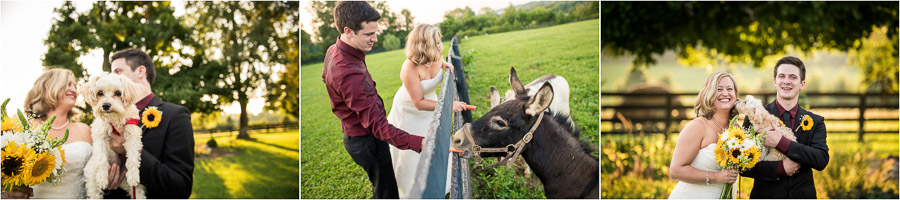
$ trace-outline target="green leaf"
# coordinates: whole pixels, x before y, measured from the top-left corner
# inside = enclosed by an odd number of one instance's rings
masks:
[[[0,121],[6,121],[8,117],[7,113],[6,112],[6,106],[10,99],[11,98],[6,98],[8,99],[4,100],[2,104],[0,104],[0,114],[3,114],[1,115],[0,116]]]
[[[24,115],[21,111],[22,110],[17,109],[17,114],[20,120],[23,127],[23,130],[28,130],[30,129],[30,125]]]

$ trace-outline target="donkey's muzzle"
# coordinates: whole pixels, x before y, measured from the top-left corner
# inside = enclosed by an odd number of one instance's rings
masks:
[[[455,132],[452,138],[453,148],[465,151],[461,155],[461,157],[466,158],[470,158],[474,155],[472,149],[474,145],[474,141],[470,141],[467,135],[471,135],[471,124],[467,123]]]

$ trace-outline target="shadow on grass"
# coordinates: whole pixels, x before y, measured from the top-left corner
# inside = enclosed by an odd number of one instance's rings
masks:
[[[196,161],[194,192],[191,198],[229,198],[262,199],[274,198],[281,199],[299,199],[299,189],[298,150],[263,142],[236,141],[241,148],[235,149],[225,147],[215,150],[232,150],[235,155],[200,160]],[[280,137],[270,139],[286,140]]]
[[[296,148],[292,148],[279,145],[262,141],[256,140],[245,140],[248,142],[260,144],[265,145],[267,145],[271,147],[282,149],[286,151],[289,151],[296,152],[299,150]]]
[[[209,159],[195,162],[193,190],[190,198],[217,199],[226,199],[233,198],[230,194],[222,192],[227,190],[223,179],[213,172],[215,169],[211,168]]]

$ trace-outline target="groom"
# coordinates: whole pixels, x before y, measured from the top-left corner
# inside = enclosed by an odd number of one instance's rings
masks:
[[[142,139],[143,147],[141,155],[140,176],[140,183],[146,187],[146,198],[185,199],[191,197],[194,162],[194,141],[190,116],[190,111],[185,107],[160,100],[152,91],[151,85],[155,79],[155,67],[150,57],[144,52],[138,49],[132,48],[113,53],[111,57],[111,69],[113,73],[124,75],[136,83],[143,86],[145,97],[136,103],[142,117],[147,108],[154,107],[162,112],[157,126],[151,127],[141,122],[143,133]],[[110,167],[109,183],[104,198],[108,199],[112,198],[119,199],[130,198],[126,191],[117,189],[125,174],[118,169],[122,166],[113,163]],[[123,146],[124,138],[115,134],[110,134],[110,147],[119,154],[123,155],[125,151]]]
[[[370,51],[377,40],[378,21],[381,17],[377,11],[364,1],[343,1],[337,2],[333,13],[336,27],[341,34],[334,44],[328,48],[324,61],[324,66],[322,76],[330,98],[333,113],[341,120],[341,126],[344,134],[343,139],[345,148],[355,163],[365,170],[373,187],[374,198],[385,199],[397,199],[399,195],[388,144],[393,145],[401,150],[409,149],[419,153],[425,140],[420,136],[412,135],[389,124],[386,119],[383,101],[376,89],[374,81],[369,73],[365,60],[365,52]]]
[[[777,97],[775,101],[764,106],[768,112],[781,118],[785,125],[794,131],[797,141],[791,141],[773,129],[766,133],[764,146],[774,148],[788,157],[783,161],[761,161],[753,168],[740,174],[754,179],[754,185],[749,198],[776,198],[783,199],[806,198],[817,198],[813,177],[812,169],[823,171],[829,161],[828,147],[826,143],[827,131],[822,117],[799,107],[799,93],[805,86],[805,80],[806,68],[802,61],[795,57],[789,56],[781,59],[776,63],[774,71],[774,85],[777,90]],[[750,127],[750,122],[746,119],[743,126]]]

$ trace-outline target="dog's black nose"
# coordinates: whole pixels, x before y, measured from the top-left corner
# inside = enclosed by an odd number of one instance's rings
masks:
[[[102,106],[103,109],[108,111],[111,105],[108,103],[104,103]]]

